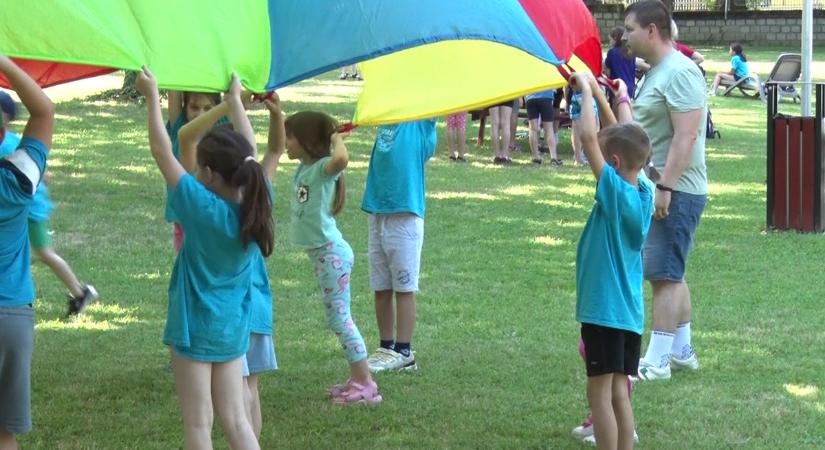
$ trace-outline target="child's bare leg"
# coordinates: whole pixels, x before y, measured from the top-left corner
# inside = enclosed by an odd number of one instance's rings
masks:
[[[456,133],[457,135],[457,130],[453,129],[448,126],[446,133],[446,137],[448,150],[450,157],[456,157],[455,137]]]
[[[14,434],[8,432],[4,429],[0,427],[0,450],[17,450],[18,448],[16,438]]]
[[[258,379],[257,375],[250,375],[245,378],[246,382],[247,416],[253,429],[256,439],[259,439],[262,427],[262,418],[260,400],[258,388]]]
[[[533,158],[534,159],[541,159],[539,148],[539,119],[530,119],[528,123],[529,131],[529,144]]]
[[[466,128],[460,128],[456,131],[456,135],[458,147],[458,152],[460,157],[464,157],[466,148]]]
[[[500,112],[502,108],[497,106],[489,108],[491,125],[491,144],[495,157],[501,157],[501,152],[500,148],[501,146],[500,137],[501,117]]]
[[[242,374],[242,358],[237,358],[227,362],[212,364],[212,383],[211,387],[214,405],[221,426],[232,449],[249,449],[254,450],[260,448],[252,427],[247,417],[244,396],[245,387]]]
[[[617,426],[613,406],[613,384],[614,374],[603,374],[605,375],[591,376],[587,377],[587,395],[591,410],[595,438],[599,450],[617,450]]]
[[[213,414],[211,392],[212,364],[208,363],[190,360],[182,357],[172,351],[172,367],[179,403],[181,408],[184,427],[185,448],[189,450],[212,449],[211,432],[213,421]]]
[[[53,248],[47,247],[40,249],[35,249],[36,256],[50,268],[54,272],[67,288],[73,296],[77,298],[82,297],[84,293],[82,285],[76,277],[70,266],[55,252]]]
[[[351,379],[356,382],[364,386],[369,385],[372,379],[366,358],[350,364]]]
[[[553,122],[542,122],[541,125],[544,130],[545,136],[545,141],[547,146],[548,146],[551,159],[558,159],[557,150],[557,146],[553,126]]]
[[[502,137],[501,138],[501,149],[503,157],[509,158],[509,147],[511,140],[511,131],[510,124],[513,108],[507,107],[500,107],[500,120]]]
[[[633,448],[634,444],[634,440],[635,424],[631,405],[628,393],[628,379],[625,374],[613,374],[612,391],[612,402],[617,428],[617,450],[628,450]]]

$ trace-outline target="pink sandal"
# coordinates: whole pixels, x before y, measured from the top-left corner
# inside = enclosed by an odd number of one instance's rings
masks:
[[[370,381],[369,385],[365,386],[355,382],[350,382],[348,389],[340,393],[340,395],[333,397],[333,404],[343,406],[357,404],[377,404],[382,402],[382,396],[378,393],[378,389],[377,385],[374,381]]]
[[[327,390],[329,397],[333,398],[341,396],[342,394],[350,389],[352,384],[352,379],[350,378],[341,384],[336,384]]]

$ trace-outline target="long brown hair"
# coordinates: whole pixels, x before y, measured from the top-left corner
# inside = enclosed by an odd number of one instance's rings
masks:
[[[294,114],[286,119],[284,124],[287,135],[297,140],[306,153],[316,160],[331,155],[331,137],[337,128],[337,123],[332,117],[324,113],[315,111],[303,111]],[[342,210],[345,203],[346,191],[344,176],[342,172],[336,180],[335,197],[331,209],[334,216]]]
[[[207,167],[218,173],[232,186],[243,188],[243,197],[240,209],[240,230],[241,238],[245,246],[254,240],[258,245],[263,255],[268,256],[272,253],[274,244],[274,222],[272,218],[272,202],[266,177],[260,164],[254,159],[252,146],[241,134],[227,127],[220,127],[209,132],[197,145],[197,162],[200,167]]]

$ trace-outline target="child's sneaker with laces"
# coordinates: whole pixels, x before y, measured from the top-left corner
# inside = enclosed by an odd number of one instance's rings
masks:
[[[692,370],[699,370],[699,362],[697,357],[695,353],[691,349],[689,356],[683,359],[678,357],[677,355],[671,354],[669,356],[670,365],[673,370],[687,369]],[[683,354],[678,356],[684,356]]]
[[[643,359],[640,359],[638,371],[636,378],[636,380],[644,381],[667,380],[671,379],[671,368],[669,364],[662,367],[658,367],[649,363]]]
[[[367,361],[370,372],[377,373],[387,371],[404,371],[417,369],[414,352],[410,352],[409,356],[405,356],[399,352],[381,347],[376,350],[376,352],[369,356]]]
[[[78,315],[91,303],[96,300],[99,296],[94,286],[88,284],[83,286],[83,295],[76,297],[70,294],[68,296],[68,311],[67,316]]]

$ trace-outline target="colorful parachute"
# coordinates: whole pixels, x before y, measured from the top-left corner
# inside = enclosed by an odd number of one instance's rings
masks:
[[[144,64],[152,69],[162,88],[218,92],[227,88],[231,72],[236,72],[246,87],[259,92],[279,88],[344,65],[364,61],[365,86],[357,107],[355,121],[360,124],[374,124],[428,117],[482,106],[543,88],[561,86],[565,82],[557,67],[567,66],[567,70],[601,71],[601,47],[595,22],[581,0],[426,0],[406,1],[358,0],[219,0],[204,2],[193,0],[44,0],[36,2],[8,2],[0,10],[0,51],[15,58],[44,87],[122,69],[137,70]]]

